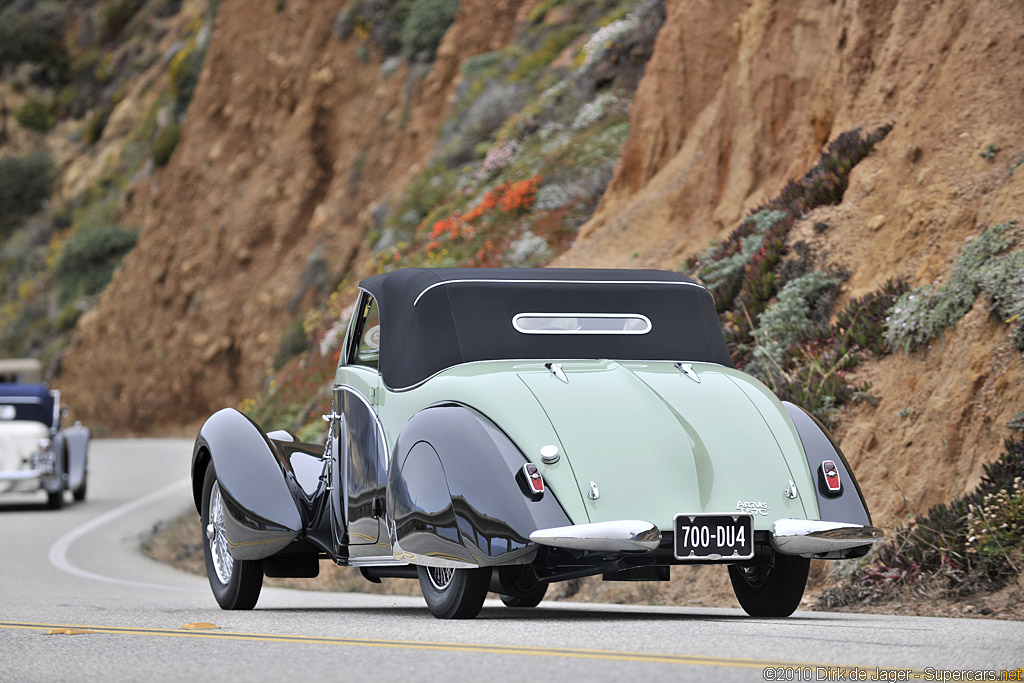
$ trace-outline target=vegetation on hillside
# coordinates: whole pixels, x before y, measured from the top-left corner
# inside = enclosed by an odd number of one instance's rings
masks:
[[[104,0],[97,3],[8,3],[0,12],[0,68],[7,77],[0,84],[3,109],[13,111],[13,121],[3,121],[0,148],[0,356],[39,356],[52,370],[78,317],[92,306],[137,240],[138,227],[120,224],[130,183],[153,172],[153,166],[168,164],[180,135],[180,125],[197,81],[209,40],[217,0],[210,0],[200,16],[181,18],[182,0]],[[98,160],[70,187],[61,181],[75,157]],[[104,137],[110,117],[121,108],[121,130],[113,137]],[[58,159],[49,148],[62,149]]]
[[[1006,438],[1002,453],[997,460],[984,466],[984,477],[973,491],[946,504],[935,505],[926,514],[914,516],[851,571],[846,571],[842,581],[824,591],[819,601],[819,607],[830,608],[891,600],[903,597],[919,598],[929,596],[962,597],[978,591],[999,589],[1024,569],[1024,436]],[[1024,430],[1024,413],[1020,413],[1017,424],[1007,426]]]
[[[991,226],[964,246],[946,282],[914,288],[896,280],[834,312],[835,302],[846,273],[818,270],[807,244],[786,241],[793,222],[817,206],[840,202],[847,185],[849,172],[889,130],[883,128],[866,135],[855,129],[839,136],[802,180],[789,183],[778,197],[752,212],[725,241],[709,246],[681,266],[697,277],[713,292],[735,363],[768,384],[781,398],[806,407],[827,425],[834,421],[838,407],[858,397],[873,401],[868,384],[852,384],[849,375],[864,355],[916,352],[964,316],[982,294],[994,319],[1009,325],[1017,349],[1024,352],[1024,250],[1012,249],[1018,242],[1017,220]],[[909,591],[955,595],[998,588],[1024,567],[1024,438],[1007,438],[1003,454],[985,468],[985,475],[975,491],[910,519],[835,586],[824,592],[819,605],[829,607],[892,599]],[[1009,428],[1024,429],[1023,413]]]
[[[388,201],[370,238],[374,253],[372,266],[378,273],[409,266],[543,266],[570,245],[579,227],[590,217],[611,178],[629,129],[627,111],[665,14],[661,0],[548,1],[537,5],[512,44],[501,50],[474,56],[461,63],[463,78],[431,163],[410,182],[401,195]],[[256,420],[300,431],[300,436],[314,437],[322,427],[319,417],[330,400],[326,393],[354,294],[354,283],[342,282],[326,304],[305,316],[304,327],[312,347],[295,362],[268,376],[268,393],[241,406]],[[403,51],[397,11],[404,3],[352,2],[341,18],[342,38],[364,41],[383,62]],[[292,332],[274,362],[277,366],[301,348]],[[365,12],[386,7],[392,11],[371,22]],[[413,17],[418,2],[407,3]]]

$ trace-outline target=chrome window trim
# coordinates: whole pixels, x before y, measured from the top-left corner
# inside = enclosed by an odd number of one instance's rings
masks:
[[[386,433],[383,427],[382,421],[373,406],[366,397],[362,395],[360,391],[351,385],[341,384],[333,384],[331,392],[340,390],[350,392],[367,407],[373,417],[376,426],[383,445],[384,471],[388,474],[390,461],[390,451]]]
[[[675,281],[645,280],[579,280],[545,279],[514,280],[510,279],[459,279],[457,280],[447,280],[431,284],[421,291],[414,301],[413,306],[415,307],[423,296],[433,288],[446,285],[471,283],[480,284],[487,283],[510,284],[575,284],[618,285],[639,284],[689,286],[705,290],[705,287],[696,283]]]
[[[0,396],[0,403],[5,404],[27,404],[42,405],[43,402],[41,398],[30,396],[10,396],[6,397]]]
[[[548,335],[641,335],[649,333],[653,326],[651,320],[643,314],[635,313],[551,313],[528,312],[514,315],[512,319],[512,325],[519,332],[525,334]],[[646,328],[641,330],[629,330],[625,329],[617,330],[588,330],[578,329],[533,330],[520,327],[519,321],[524,318],[546,318],[550,319],[565,318],[574,318],[634,320],[641,320],[646,324]]]

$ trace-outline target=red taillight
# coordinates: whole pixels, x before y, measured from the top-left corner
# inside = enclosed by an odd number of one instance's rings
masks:
[[[839,471],[834,461],[830,460],[824,460],[821,465],[821,473],[826,492],[832,494],[839,494],[841,491],[841,485]]]
[[[516,478],[523,492],[533,500],[538,500],[544,495],[544,483],[541,475],[536,465],[532,463],[526,463],[517,473]]]

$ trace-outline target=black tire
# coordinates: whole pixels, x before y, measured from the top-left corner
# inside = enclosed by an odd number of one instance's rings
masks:
[[[473,569],[451,569],[417,566],[418,575],[422,593],[430,611],[438,619],[470,619],[476,617],[480,610],[489,589],[491,568]]]
[[[536,607],[543,599],[545,595],[549,584],[545,582],[539,584],[531,590],[518,595],[509,595],[501,594],[500,597],[502,601],[506,606],[516,608],[529,608]]]
[[[48,497],[47,504],[47,509],[58,510],[64,506],[64,489],[62,488],[55,492],[47,492]]]
[[[212,460],[207,467],[203,484],[201,511],[201,537],[207,574],[212,591],[220,607],[225,610],[250,610],[256,605],[262,588],[263,576],[262,560],[247,561],[234,559],[228,554],[222,521],[215,520],[211,525],[211,500],[215,508],[220,504],[220,491]],[[216,518],[223,514],[222,506]],[[213,529],[208,535],[207,529]]]
[[[785,617],[791,615],[798,607],[806,586],[810,562],[808,558],[784,555],[776,553],[772,563],[760,564],[743,567],[734,564],[728,567],[730,579],[737,599],[744,610],[748,615],[756,617]]]
[[[80,503],[86,499],[87,491],[87,472],[83,472],[83,476],[82,481],[79,487],[73,490],[73,500]]]
[[[47,504],[47,509],[58,510],[64,507],[64,492],[66,488],[66,480],[68,469],[67,456],[65,452],[61,457],[61,469],[57,476],[59,486],[57,492],[47,492],[48,499]]]

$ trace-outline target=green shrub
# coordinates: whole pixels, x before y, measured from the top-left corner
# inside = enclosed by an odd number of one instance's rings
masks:
[[[902,295],[894,306],[886,324],[885,337],[890,348],[909,352],[924,346],[936,335],[953,325],[971,309],[978,294],[984,291],[997,302],[992,311],[1007,318],[1011,317],[1010,309],[1016,307],[1016,312],[1024,313],[1024,283],[1013,268],[1022,262],[1018,252],[996,259],[997,255],[1009,248],[1017,238],[1016,221],[1009,221],[990,228],[969,243],[961,252],[947,282],[935,290],[932,286],[919,287]]]
[[[275,357],[274,364],[274,370],[280,369],[287,361],[308,349],[309,345],[309,341],[304,328],[303,320],[301,318],[296,320],[285,329],[281,339],[278,352]]]
[[[101,5],[99,11],[99,20],[104,41],[110,41],[116,40],[144,3],[144,0],[105,0]]]
[[[752,334],[758,345],[753,357],[768,360],[779,366],[783,363],[786,351],[795,343],[813,337],[815,331],[823,322],[814,313],[815,304],[831,293],[833,299],[841,284],[840,279],[831,277],[820,271],[812,271],[787,283],[779,293],[776,301],[759,316],[758,327],[753,330]]]
[[[761,248],[768,229],[785,217],[785,211],[765,209],[748,216],[723,244],[710,246],[689,261],[684,268],[690,272],[694,272],[713,294],[721,312],[730,306],[741,285],[745,268],[757,251]]]
[[[51,196],[53,188],[53,160],[47,152],[35,152],[21,157],[0,157],[0,237],[5,237],[10,229],[16,225],[25,217],[39,210],[43,202]]]
[[[87,120],[83,135],[83,139],[87,144],[91,145],[97,142],[101,137],[109,118],[111,111],[105,107],[98,107]]]
[[[134,247],[137,237],[135,232],[116,225],[108,225],[85,230],[80,230],[65,243],[55,265],[54,277],[60,283],[59,296],[61,303],[65,304],[80,296],[90,296],[98,294],[105,288],[124,255]]]
[[[894,596],[893,589],[905,585],[919,586],[929,580],[942,591],[954,596],[961,596],[983,588],[996,589],[1021,572],[1024,560],[1024,439],[1010,437],[1004,441],[1004,450],[997,460],[985,466],[981,482],[972,492],[956,498],[948,504],[935,505],[925,515],[917,515],[905,526],[899,528],[872,551],[873,560],[856,571],[844,584],[827,589],[820,600],[824,606],[837,606],[869,598],[884,600]]]
[[[64,33],[68,12],[67,4],[54,0],[46,0],[32,4],[27,9],[20,3],[8,4],[0,13],[0,71],[7,66],[27,62],[40,65],[44,68],[43,79],[53,83],[63,82],[69,76],[70,62],[64,39]]]
[[[402,25],[401,34],[403,54],[410,61],[417,60],[431,63],[434,59],[437,49],[444,35],[456,16],[459,4],[458,0],[413,0],[409,8],[409,12]]]
[[[180,139],[181,130],[179,124],[175,123],[170,123],[162,130],[153,144],[152,153],[154,163],[160,166],[165,166],[169,161]]]
[[[48,132],[54,125],[56,120],[55,109],[52,103],[34,99],[26,99],[16,112],[14,117],[23,127],[30,128],[42,132]]]
[[[585,27],[577,25],[568,25],[557,29],[547,36],[539,48],[523,57],[516,68],[509,76],[509,80],[513,81],[522,80],[529,80],[535,77],[540,71],[546,67],[573,41],[583,33]]]

